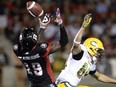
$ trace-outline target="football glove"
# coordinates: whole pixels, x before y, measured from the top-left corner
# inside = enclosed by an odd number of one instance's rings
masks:
[[[84,20],[82,26],[83,27],[87,27],[90,23],[92,19],[92,18],[91,14],[87,14],[86,16],[85,14]]]
[[[59,25],[63,23],[63,21],[60,14],[60,9],[58,8],[57,7],[56,16],[55,22]]]
[[[46,29],[51,20],[50,14],[44,14],[46,15],[42,18],[44,19],[42,21],[39,17],[40,28],[45,29]]]

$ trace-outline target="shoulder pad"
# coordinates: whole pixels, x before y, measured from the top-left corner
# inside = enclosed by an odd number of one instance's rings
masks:
[[[46,43],[41,43],[40,46],[42,48],[47,48],[48,46],[48,44]]]
[[[18,44],[15,44],[13,48],[14,50],[18,50]]]

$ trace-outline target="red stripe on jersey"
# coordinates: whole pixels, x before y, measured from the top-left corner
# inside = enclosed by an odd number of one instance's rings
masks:
[[[52,83],[54,83],[55,82],[53,73],[50,63],[49,58],[45,57],[44,56],[46,63],[47,71],[51,79]]]
[[[47,56],[50,51],[51,47],[51,45],[52,44],[48,43],[48,46],[44,54],[44,57]]]

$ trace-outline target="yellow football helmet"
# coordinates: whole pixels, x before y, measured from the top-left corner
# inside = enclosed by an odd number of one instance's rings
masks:
[[[97,38],[94,38],[92,37],[92,38],[89,38],[84,41],[84,44],[86,47],[89,53],[93,56],[99,55],[104,52],[101,52],[101,50],[104,51],[104,48],[102,42],[98,39]],[[100,53],[98,54],[98,50]],[[100,50],[100,51],[99,50]]]

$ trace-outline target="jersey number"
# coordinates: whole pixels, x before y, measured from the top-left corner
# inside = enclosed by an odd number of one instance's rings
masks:
[[[28,74],[32,74],[36,75],[37,76],[41,76],[43,73],[41,65],[38,63],[32,63],[31,65],[33,69],[33,73],[32,73],[31,69],[30,69],[28,64],[26,63],[25,62],[25,66]]]
[[[85,63],[84,64],[77,73],[77,75],[80,79],[85,73],[85,75],[88,74],[90,69],[89,70],[88,65],[89,64]]]

